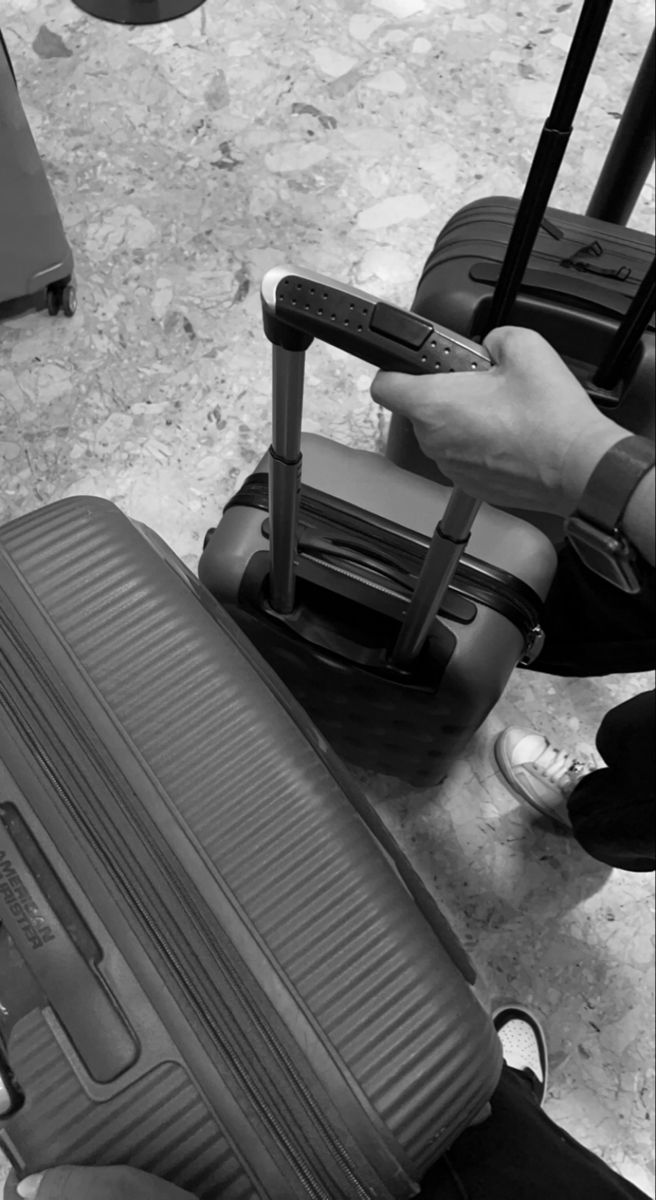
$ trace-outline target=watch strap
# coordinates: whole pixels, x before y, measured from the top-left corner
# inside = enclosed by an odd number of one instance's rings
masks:
[[[641,480],[655,464],[656,458],[654,443],[647,438],[636,435],[630,435],[616,443],[604,454],[592,472],[576,510],[576,515],[610,532],[616,529],[635,489]]]

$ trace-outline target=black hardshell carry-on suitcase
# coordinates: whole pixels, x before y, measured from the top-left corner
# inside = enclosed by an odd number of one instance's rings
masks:
[[[233,616],[301,702],[332,745],[348,761],[425,787],[439,781],[498,699],[516,663],[529,660],[540,650],[540,614],[555,568],[555,553],[549,540],[533,526],[483,505],[475,518],[467,553],[463,555],[477,504],[468,497],[404,472],[376,453],[354,451],[323,438],[306,436],[302,441],[303,481],[301,485],[301,415],[304,353],[315,335],[377,365],[412,372],[487,369],[491,360],[480,347],[366,294],[319,276],[276,267],[262,283],[265,330],[273,344],[274,404],[272,449],[225,510],[217,529],[209,533],[199,568],[200,578]]]
[[[424,267],[412,309],[469,337],[480,338],[496,325],[514,324],[535,329],[563,356],[599,407],[628,430],[653,438],[655,361],[654,315],[654,236],[602,220],[546,207],[571,133],[572,122],[610,7],[610,0],[586,0],[549,119],[545,124],[521,202],[507,197],[494,197],[473,202],[454,215],[440,233]],[[407,418],[392,416],[386,454],[395,463],[430,478],[446,481],[434,462],[423,455]],[[551,517],[552,530],[562,533],[562,522]],[[647,77],[647,58],[640,74]],[[521,514],[534,521],[536,514]]]
[[[0,315],[44,302],[53,316],[62,308],[66,316],[72,316],[76,305],[75,290],[71,280],[73,272],[73,256],[65,235],[60,216],[23,108],[6,46],[0,32]]]
[[[295,701],[229,618],[156,536],[142,531],[105,500],[76,498],[52,505],[0,528],[0,1145],[23,1175],[60,1163],[127,1163],[167,1178],[204,1200],[402,1200],[417,1193],[417,1179],[484,1106],[498,1082],[502,1058],[496,1032],[473,992],[469,961],[428,895],[398,862],[415,889],[416,902],[364,822],[384,827]]]

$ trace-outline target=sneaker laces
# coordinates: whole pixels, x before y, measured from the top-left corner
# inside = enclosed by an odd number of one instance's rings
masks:
[[[595,769],[594,761],[577,759],[565,750],[558,750],[548,742],[546,747],[537,757],[532,764],[536,772],[559,790],[567,797],[583,776]]]

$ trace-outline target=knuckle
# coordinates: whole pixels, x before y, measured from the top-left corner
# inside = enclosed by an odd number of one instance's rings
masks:
[[[506,347],[514,352],[531,351],[543,346],[546,344],[541,335],[534,330],[516,326],[508,327],[504,330],[504,339]]]

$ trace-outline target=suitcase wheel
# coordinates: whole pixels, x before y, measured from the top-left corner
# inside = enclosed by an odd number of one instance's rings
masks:
[[[49,285],[47,292],[47,306],[49,315],[56,316],[61,309],[67,317],[72,317],[76,311],[77,306],[76,291],[75,287],[71,283],[61,284]]]

